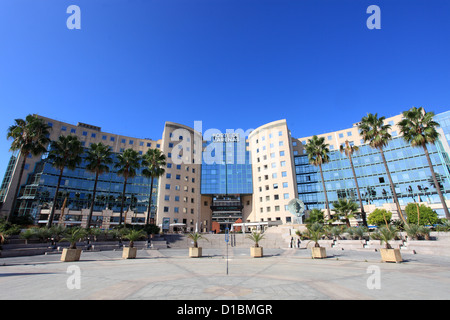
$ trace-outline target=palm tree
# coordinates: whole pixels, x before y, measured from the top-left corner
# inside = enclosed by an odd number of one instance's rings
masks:
[[[66,167],[71,170],[74,170],[81,163],[82,159],[81,155],[83,152],[83,148],[79,139],[75,136],[70,135],[68,136],[60,136],[57,141],[52,141],[49,154],[47,159],[49,160],[53,167],[60,170],[52,207],[50,215],[47,224],[47,228],[51,228],[55,211],[57,198],[63,173],[63,172]],[[61,211],[61,216],[63,213]]]
[[[383,161],[390,185],[393,197],[394,203],[396,204],[397,210],[401,219],[405,222],[406,221],[402,213],[393,182],[390,173],[384,153],[383,148],[388,144],[392,137],[389,131],[391,129],[391,125],[387,124],[384,124],[385,117],[380,117],[376,114],[367,113],[367,116],[363,117],[358,127],[361,135],[364,141],[369,144],[372,148],[377,149],[380,153]]]
[[[152,201],[152,195],[154,179],[159,177],[163,175],[165,171],[164,166],[166,165],[165,156],[159,149],[149,149],[143,157],[142,164],[145,167],[142,172],[143,175],[148,178],[151,178],[149,201],[147,216],[146,224],[150,224],[150,217]],[[156,216],[155,221],[156,223]]]
[[[355,152],[359,151],[359,147],[350,145],[349,141],[347,139],[344,144],[340,146],[340,152],[345,154],[348,158],[350,163],[353,174],[356,189],[360,205],[362,220],[363,218],[363,226],[367,226],[366,214],[365,213],[360,192],[357,178],[355,170],[353,163],[352,157]]]
[[[331,216],[330,211],[327,194],[322,168],[322,164],[329,162],[328,152],[329,154],[328,144],[324,143],[324,137],[319,138],[315,135],[310,139],[309,139],[305,147],[308,157],[309,163],[319,167],[321,176],[325,199],[325,203],[327,211],[327,219],[330,219]]]
[[[132,229],[130,230],[126,230],[123,236],[124,239],[128,239],[130,241],[129,243],[129,247],[132,248],[134,247],[134,242],[146,236],[146,234],[144,230],[136,230]]]
[[[375,240],[380,240],[381,245],[384,241],[385,244],[385,248],[387,249],[391,249],[392,248],[389,242],[397,237],[398,231],[398,229],[394,226],[390,225],[386,227],[382,227],[378,230],[370,235],[371,238]]]
[[[323,224],[316,222],[315,223],[308,227],[307,234],[310,239],[311,240],[307,243],[310,244],[308,243],[312,241],[316,244],[314,246],[318,248],[320,246],[319,242],[326,233]]]
[[[450,214],[443,195],[440,186],[433,168],[433,165],[427,148],[427,144],[433,144],[439,139],[439,134],[436,129],[440,125],[433,120],[434,114],[433,112],[425,112],[424,107],[417,108],[413,106],[410,110],[403,112],[403,119],[398,124],[404,140],[411,144],[412,147],[422,147],[426,156],[431,173],[433,182],[439,196],[447,219],[450,219]]]
[[[256,248],[260,247],[259,246],[259,242],[264,239],[264,234],[263,234],[259,232],[253,232],[249,235],[247,235],[247,238],[253,241],[255,245],[253,246]]]
[[[37,156],[47,152],[46,146],[51,142],[49,138],[51,127],[48,125],[41,119],[33,115],[27,115],[25,119],[15,119],[15,124],[9,127],[7,133],[7,139],[11,139],[13,140],[11,144],[10,151],[20,151],[20,156],[23,160],[21,165],[11,209],[8,219],[9,220],[13,217],[22,177],[27,159],[29,155]]]
[[[193,233],[190,233],[188,236],[189,239],[193,240],[193,246],[194,248],[198,248],[198,241],[202,239],[209,241],[207,238],[206,238],[201,234],[197,232]]]
[[[141,166],[141,157],[137,151],[131,149],[127,149],[121,154],[117,155],[117,161],[114,168],[118,169],[117,174],[123,176],[124,180],[122,196],[121,201],[121,207],[120,212],[119,225],[121,225],[122,221],[123,210],[125,197],[126,188],[128,179],[136,176],[137,170],[139,170]]]
[[[69,241],[70,245],[69,248],[72,249],[76,249],[76,243],[83,239],[86,235],[86,231],[81,228],[77,227],[73,227],[75,228],[69,228],[66,230],[65,237],[60,241]]]
[[[335,211],[339,218],[345,221],[347,227],[351,227],[350,223],[349,218],[353,217],[356,212],[357,214],[358,210],[358,205],[354,201],[345,199],[338,199],[338,202],[333,203],[334,208],[333,211]]]
[[[95,174],[95,180],[88,219],[86,228],[90,228],[90,226],[92,219],[92,215],[94,207],[97,184],[99,175],[105,173],[109,172],[109,165],[113,163],[112,154],[111,148],[101,143],[93,143],[87,151],[87,154],[85,159],[87,163],[86,168],[88,171]]]

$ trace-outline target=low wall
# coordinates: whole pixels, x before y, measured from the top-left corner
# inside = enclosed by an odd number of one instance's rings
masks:
[[[404,240],[398,240],[389,242],[393,248],[398,248],[405,252],[420,254],[428,254],[435,255],[450,256],[450,232],[431,232],[430,236],[432,240],[412,240],[407,238],[405,234],[401,234]],[[259,244],[262,247],[270,249],[285,249],[293,247],[302,249],[314,247],[314,242],[309,240],[302,240],[298,242],[298,238],[285,228],[278,228],[265,233],[263,238]],[[26,244],[17,243],[4,244],[1,252],[0,257],[7,257],[37,255],[59,252],[65,247],[70,245],[66,242],[59,242],[55,244],[59,250],[52,247],[50,243],[32,243]],[[188,248],[192,246],[192,240],[188,238],[187,234],[166,234],[163,236],[157,236],[152,239],[149,246],[147,241],[135,241],[135,247],[142,249]],[[386,245],[377,240],[320,240],[319,244],[326,248],[345,250],[373,251],[377,251]],[[203,248],[226,248],[225,234],[203,234],[204,239],[199,239],[199,246]],[[254,246],[254,242],[246,237],[250,234],[237,233],[229,235],[229,246],[239,248],[249,248]],[[91,242],[91,246],[90,250],[100,251],[117,250],[121,248],[118,240],[108,241]],[[86,242],[77,243],[77,247],[88,251],[88,246]],[[126,246],[128,245],[128,240],[121,243]]]
[[[203,239],[198,240],[198,246],[204,248],[226,248],[225,234],[203,234]],[[187,235],[181,234],[166,234],[164,237],[169,248],[188,248],[192,246],[193,242]],[[259,246],[267,248],[287,248],[288,246],[285,239],[280,234],[265,234],[263,239],[259,242]],[[254,242],[246,237],[250,234],[237,233],[239,234],[229,234],[229,245],[233,247],[243,248],[243,247],[247,248],[254,246]]]

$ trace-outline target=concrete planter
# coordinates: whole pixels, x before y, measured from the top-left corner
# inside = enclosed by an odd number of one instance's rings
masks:
[[[79,261],[81,254],[82,249],[74,249],[64,248],[61,257],[61,261],[68,262]]]
[[[263,257],[263,248],[261,247],[250,247],[250,251],[251,257],[255,258],[262,257]]]
[[[189,257],[191,258],[195,258],[202,257],[202,248],[200,247],[190,247],[189,250]]]
[[[132,248],[128,247],[124,247],[123,250],[122,258],[125,259],[132,259],[136,258],[137,254],[137,248],[133,247]]]
[[[312,254],[312,258],[315,259],[321,259],[326,258],[326,248],[322,247],[312,247],[311,250]]]
[[[394,262],[399,263],[397,262],[402,262],[402,258],[401,256],[400,249],[390,249],[382,248],[380,249],[382,261],[385,262]]]

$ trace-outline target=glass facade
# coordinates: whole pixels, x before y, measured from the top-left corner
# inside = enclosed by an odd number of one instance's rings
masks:
[[[50,209],[52,205],[53,199],[55,193],[59,175],[59,170],[55,168],[43,158],[35,167],[33,173],[29,175],[26,186],[22,186],[18,199],[19,207],[19,215],[30,213],[34,218],[39,219],[36,215],[39,209]],[[62,205],[65,198],[67,197],[66,208],[77,211],[90,207],[95,179],[95,174],[86,171],[84,161],[79,167],[74,170],[64,169],[60,186],[57,207],[58,210]],[[94,206],[94,212],[109,209],[115,212],[120,212],[123,187],[124,180],[122,176],[117,175],[117,170],[110,164],[110,173],[105,173],[100,175],[97,183],[96,200]],[[124,206],[124,213],[129,208],[136,213],[142,213],[147,212],[150,189],[150,179],[141,175],[141,169],[134,178],[129,178],[127,182],[126,193],[126,198]],[[152,212],[154,212],[154,205],[156,207],[158,182],[156,178],[153,185],[152,204]],[[117,154],[113,154],[114,161]]]
[[[2,183],[0,187],[0,203],[3,202],[7,192],[8,188],[9,185],[13,175],[14,169],[14,167],[16,163],[17,157],[16,155],[12,155],[8,163],[7,167]]]
[[[240,219],[280,219],[278,212],[286,212],[286,204],[276,201],[289,199],[297,188],[298,196],[309,209],[325,207],[321,179],[318,167],[309,164],[306,154],[298,155],[304,148],[296,141],[287,140],[270,143],[276,133],[269,133],[267,145],[261,143],[267,138],[263,135],[255,152],[255,174],[267,169],[267,173],[255,177],[255,190],[253,190],[252,166],[247,133],[220,133],[216,130],[206,130],[203,137],[201,169],[192,176],[184,175],[180,172],[190,169],[173,163],[168,152],[167,171],[161,179],[162,197],[158,197],[158,182],[156,178],[153,185],[152,213],[156,212],[158,201],[160,206],[158,213],[175,221],[192,225],[200,212],[208,220],[220,224],[221,229]],[[399,201],[402,206],[415,201],[427,202],[431,204],[440,204],[440,200],[431,177],[430,169],[422,148],[413,148],[400,137],[398,130],[392,132],[393,139],[384,150],[385,155]],[[44,157],[39,161],[27,161],[27,166],[32,172],[20,189],[15,208],[18,215],[30,214],[37,220],[45,220],[53,203],[59,173]],[[379,151],[367,145],[360,145],[358,150],[352,157],[364,205],[382,206],[393,202],[388,178]],[[84,163],[74,170],[65,169],[59,191],[56,209],[60,209],[65,200],[65,208],[70,209],[67,219],[82,219],[81,210],[90,208],[95,176],[87,171]],[[332,135],[327,136],[327,141],[334,144],[334,150],[330,150],[330,162],[323,165],[324,178],[330,205],[341,198],[349,198],[358,201],[353,175],[348,158],[338,150],[339,141],[336,133],[334,141]],[[450,111],[435,115],[435,119],[440,125],[441,140],[428,147],[434,168],[445,197],[450,199]],[[124,180],[111,165],[110,172],[100,175],[94,207],[94,219],[103,219],[99,213],[106,209],[115,212],[109,222],[118,222]],[[143,177],[140,170],[135,178],[128,179],[124,211],[130,209],[139,215],[133,217],[133,223],[143,223],[148,206],[150,179]],[[13,198],[9,192],[17,155],[12,155],[0,188],[0,201],[10,204]],[[118,144],[113,146],[115,151],[123,150],[129,146],[151,147],[152,143],[128,138],[111,137],[98,131],[95,137],[102,140],[116,140]],[[288,183],[286,178],[291,179],[291,164],[283,158],[276,161],[270,158],[287,157],[293,155],[296,181]],[[362,143],[356,131],[346,131],[342,138],[353,136],[351,143],[357,144]],[[287,147],[278,153],[265,151],[282,143]],[[76,130],[63,124],[61,131]],[[436,209],[439,215],[444,216],[443,209]],[[259,163],[260,154],[267,163]],[[94,137],[91,132],[86,132],[86,137]],[[261,183],[271,179],[281,179],[272,182]],[[255,218],[252,213],[265,214]],[[90,139],[82,142],[88,147]],[[278,130],[278,137],[284,133]],[[170,141],[169,148],[175,147]],[[281,191],[273,192],[272,187]],[[183,217],[185,213],[193,216]],[[202,203],[200,210],[197,203]]]
[[[401,206],[416,201],[425,201],[429,203],[441,203],[431,176],[430,169],[422,148],[413,148],[401,138],[394,138],[384,150],[385,155],[398,198]],[[384,203],[393,201],[388,178],[379,151],[367,145],[359,146],[359,151],[352,156],[363,204],[374,204],[379,207]],[[322,166],[327,194],[330,205],[340,198],[348,198],[358,201],[353,175],[348,158],[339,151],[330,151],[330,162]],[[297,183],[299,198],[307,205],[308,209],[319,208],[325,208],[323,188],[320,176],[319,168],[309,164],[307,155],[294,156]],[[441,185],[445,199],[450,196],[450,177],[449,173],[450,163],[447,153],[443,152],[442,142],[438,141],[435,145],[427,145],[436,174]],[[438,214],[442,216],[444,211],[437,210]]]
[[[434,120],[440,124],[440,127],[443,131],[444,135],[445,136],[440,138],[443,139],[445,138],[445,140],[450,146],[450,111],[446,111],[448,112],[445,112],[435,115]]]
[[[230,194],[253,194],[252,169],[250,161],[250,155],[245,142],[219,142],[209,141],[204,144],[205,149],[203,159],[201,173],[201,194],[209,195]]]

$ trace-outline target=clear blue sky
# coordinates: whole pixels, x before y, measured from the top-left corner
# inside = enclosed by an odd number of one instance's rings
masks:
[[[450,1],[444,0],[345,0],[29,0],[0,0],[0,180],[3,176],[10,154],[6,131],[15,118],[23,118],[31,112],[71,123],[84,122],[102,127],[103,131],[137,137],[160,138],[166,120],[193,126],[194,120],[203,120],[203,130],[210,128],[246,130],[285,117],[294,137],[302,137],[350,127],[368,112],[389,116],[395,115],[413,106],[422,106],[437,113],[450,109]],[[81,8],[81,30],[70,30],[66,28],[67,8],[72,3]],[[368,30],[366,8],[373,3],[381,8],[381,30]]]

